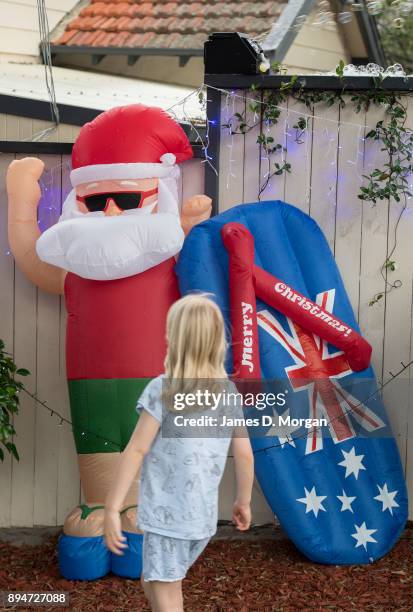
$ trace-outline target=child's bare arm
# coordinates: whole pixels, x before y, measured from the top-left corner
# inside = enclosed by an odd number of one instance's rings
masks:
[[[115,477],[111,488],[106,499],[105,510],[105,523],[104,527],[106,544],[111,551],[119,554],[123,553],[121,549],[126,547],[121,531],[119,511],[135,477],[136,477],[141,467],[143,459],[149,450],[158,431],[161,424],[156,419],[147,412],[143,410],[139,420],[128,444],[121,456]]]
[[[246,430],[241,432],[238,427],[232,441],[232,448],[235,466],[236,484],[236,497],[233,508],[233,520],[239,530],[246,530],[250,527],[251,519],[251,511],[250,506],[254,474],[254,465],[252,449]]]

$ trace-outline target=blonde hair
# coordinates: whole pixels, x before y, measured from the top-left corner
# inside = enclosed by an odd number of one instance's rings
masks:
[[[180,299],[172,305],[168,312],[166,329],[167,335],[167,352],[164,364],[166,379],[166,383],[162,396],[167,408],[171,409],[172,400],[175,393],[190,393],[196,389],[216,386],[217,379],[228,379],[224,364],[226,351],[225,328],[222,314],[216,303],[205,294],[190,294]]]

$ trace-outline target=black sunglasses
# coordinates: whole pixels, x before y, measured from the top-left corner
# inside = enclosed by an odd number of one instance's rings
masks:
[[[77,199],[85,204],[89,212],[105,211],[109,200],[112,199],[121,210],[130,210],[139,208],[145,199],[157,193],[157,187],[149,191],[124,192],[104,193],[95,194],[84,196],[77,196]]]

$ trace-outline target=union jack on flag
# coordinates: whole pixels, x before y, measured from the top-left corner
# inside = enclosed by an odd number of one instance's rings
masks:
[[[336,444],[355,437],[352,419],[356,420],[364,430],[370,432],[386,427],[385,423],[369,408],[356,399],[340,385],[338,380],[353,373],[342,350],[330,354],[327,342],[302,327],[291,319],[287,318],[290,334],[285,330],[277,319],[267,310],[262,310],[257,313],[258,324],[285,348],[295,362],[284,369],[294,392],[307,390],[309,402],[309,418],[319,420],[324,417],[327,421],[331,436]],[[323,438],[320,428],[316,426],[309,431],[306,446],[306,454],[321,450],[323,446]],[[333,312],[335,288],[317,294],[316,303],[329,312]]]

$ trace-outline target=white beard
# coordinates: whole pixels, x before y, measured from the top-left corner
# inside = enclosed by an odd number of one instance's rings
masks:
[[[84,278],[96,280],[108,280],[124,278],[143,272],[165,261],[179,252],[184,240],[184,235],[178,215],[170,212],[161,212],[150,214],[153,207],[149,206],[142,209],[127,211],[117,216],[107,216],[102,212],[84,214],[80,213],[61,221],[44,232],[39,238],[36,244],[36,250],[40,260],[74,273]]]

